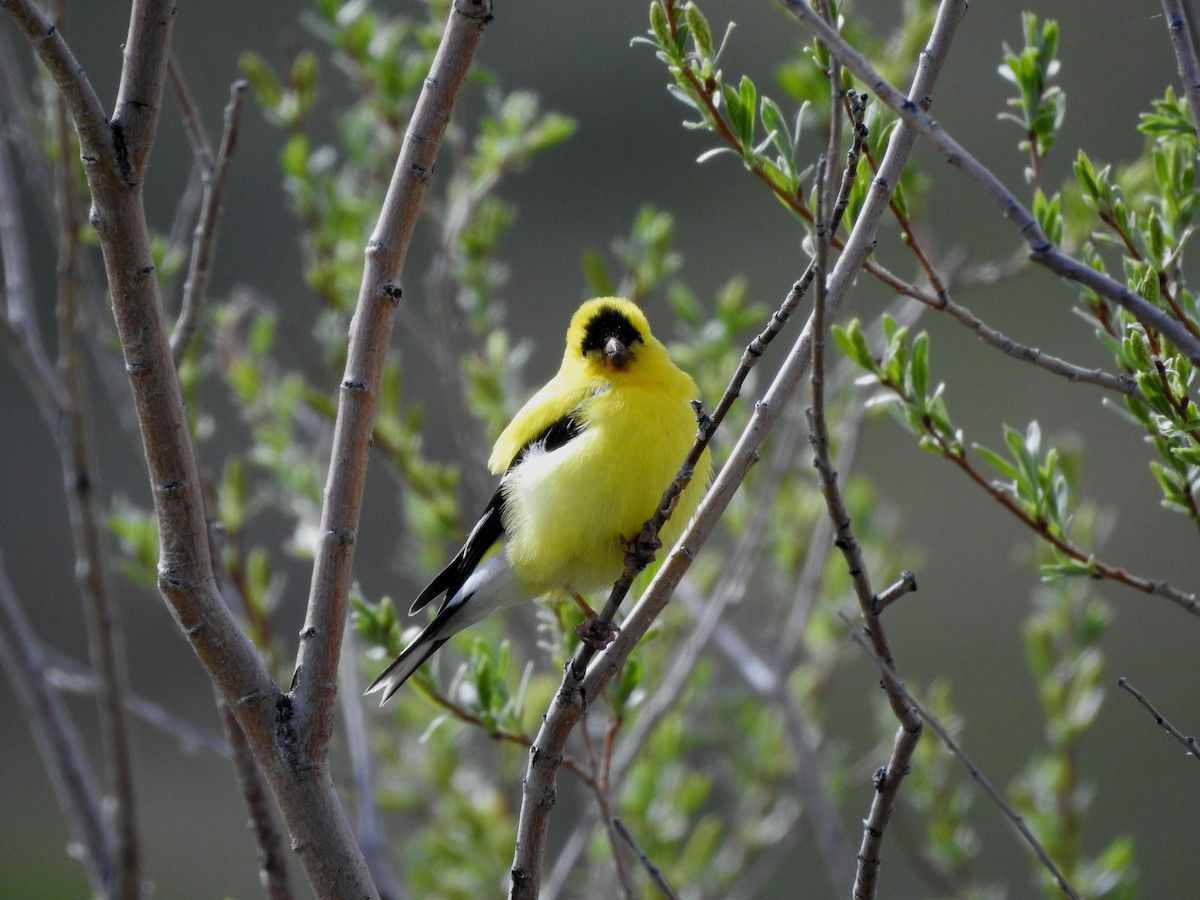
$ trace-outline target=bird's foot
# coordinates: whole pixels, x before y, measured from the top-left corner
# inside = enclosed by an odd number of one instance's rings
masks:
[[[646,539],[644,531],[635,538],[629,541],[624,559],[625,565],[635,567],[639,572],[655,561],[657,551],[662,548],[662,542],[656,533],[652,538]]]
[[[574,628],[575,632],[582,642],[597,651],[607,648],[615,640],[620,628],[611,622],[602,625],[599,616],[594,612],[581,623]]]
[[[574,629],[578,637],[586,644],[595,650],[602,650],[612,643],[620,629],[611,622],[601,625],[600,617],[581,595],[572,592],[572,597],[583,613],[586,619]]]

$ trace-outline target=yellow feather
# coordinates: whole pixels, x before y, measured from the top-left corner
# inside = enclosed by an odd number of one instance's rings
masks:
[[[525,404],[497,440],[488,467],[502,477],[500,487],[461,551],[416,599],[414,610],[444,595],[438,614],[366,691],[380,691],[385,702],[452,634],[513,603],[553,592],[586,593],[612,585],[623,570],[625,546],[652,514],[695,439],[696,425],[690,401],[699,396],[695,382],[671,362],[665,347],[651,333],[646,317],[632,301],[612,297],[586,301],[572,317],[559,372]],[[667,547],[676,539],[699,503],[712,471],[707,450],[660,538]]]
[[[671,362],[665,347],[651,334],[648,321],[636,305],[620,298],[602,298],[584,303],[572,318],[562,364],[556,376],[525,405],[496,443],[489,465],[494,472],[504,472],[522,446],[553,422],[577,408],[584,433],[553,453],[527,457],[505,479],[507,551],[512,569],[533,593],[563,590],[585,593],[610,585],[621,572],[626,543],[652,514],[696,436],[696,422],[689,402],[700,395],[694,381]],[[623,369],[605,364],[600,355],[580,352],[587,324],[603,306],[613,308],[627,318],[644,339]],[[666,546],[676,538],[695,509],[709,478],[712,460],[706,453],[661,538]]]

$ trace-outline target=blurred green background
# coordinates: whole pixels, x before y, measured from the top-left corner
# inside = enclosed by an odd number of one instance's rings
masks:
[[[525,378],[537,385],[556,368],[564,323],[584,292],[579,259],[584,248],[606,249],[647,202],[674,213],[683,277],[705,297],[738,272],[746,276],[754,301],[776,306],[804,266],[799,233],[786,212],[727,155],[696,165],[711,139],[678,127],[684,109],[665,91],[666,75],[648,48],[629,45],[646,28],[647,3],[620,0],[602,5],[565,2],[497,5],[481,56],[507,88],[527,88],[580,124],[576,135],[507,183],[502,193],[520,206],[520,219],[499,250],[511,270],[509,327],[537,341]],[[963,740],[983,770],[1001,785],[1040,738],[1019,632],[1037,576],[1017,559],[1029,541],[1014,521],[935,457],[922,453],[887,419],[868,426],[862,460],[885,501],[899,510],[903,542],[922,551],[912,562],[921,590],[888,614],[893,646],[906,677],[921,681],[945,673],[955,678],[957,707],[970,719]],[[1044,181],[1053,186],[1066,177],[1077,146],[1106,163],[1138,154],[1137,114],[1178,77],[1159,6],[1118,1],[976,3],[965,18],[936,92],[932,115],[1019,194],[1025,162],[1014,125],[996,121],[1010,87],[997,76],[1002,40],[1019,46],[1022,8],[1061,21],[1066,122]],[[1166,602],[1101,585],[1116,614],[1105,642],[1113,688],[1081,762],[1097,792],[1090,847],[1102,847],[1118,831],[1136,838],[1142,897],[1185,896],[1193,878],[1191,822],[1200,794],[1189,760],[1114,683],[1126,674],[1186,731],[1196,720],[1196,624]],[[1085,448],[1084,484],[1088,496],[1117,515],[1106,548],[1127,568],[1195,589],[1196,549],[1181,519],[1162,513],[1139,436],[1101,408],[1099,390],[1073,386],[982,348],[965,330],[930,313],[921,324],[934,335],[934,371],[953,386],[950,400],[968,439],[999,445],[999,421],[1021,428],[1036,418],[1051,435],[1076,434]],[[146,874],[160,897],[259,897],[256,866],[240,798],[226,762],[138,724],[136,734]],[[0,358],[1,552],[14,585],[42,640],[75,660],[87,659],[55,446],[7,358]],[[210,292],[218,297],[239,284],[262,290],[304,329],[319,306],[303,283],[295,225],[278,182],[279,134],[250,102],[233,165]],[[68,834],[7,681],[0,689],[0,720],[10,723],[0,744],[0,891],[2,897],[78,897],[87,893],[82,871],[64,855]],[[289,47],[310,41],[296,22],[295,4],[180,4],[173,33],[179,59],[214,136],[240,54],[249,48],[278,64]],[[134,691],[217,732],[211,690],[161,601],[118,580]],[[981,289],[956,298],[1017,339],[1090,365],[1109,364],[1069,308],[1072,292],[1046,274],[1034,271],[997,289]],[[922,145],[914,159],[934,182],[921,222],[935,256],[960,251],[972,262],[1009,259],[1019,237],[963,178]],[[746,73],[772,94],[773,71],[807,37],[793,19],[771,4],[708,0],[703,6],[712,23],[738,22],[723,68]],[[367,494],[355,573],[369,595],[409,593],[394,562],[398,507],[388,499],[391,483],[375,474]],[[66,32],[104,102],[114,98],[126,23],[116,4],[75,4]],[[1010,897],[1031,896],[1027,851],[995,809],[979,797],[971,818],[984,843],[978,874],[1007,886]],[[150,219],[165,230],[192,161],[174,104],[167,103],[147,192]],[[102,413],[103,480],[108,490],[145,502],[149,496],[137,453]],[[51,239],[30,233],[45,333],[53,334]],[[293,563],[277,631],[293,635],[301,624],[308,572]],[[883,897],[915,896],[916,883],[899,856],[885,857]],[[426,245],[420,227],[403,282],[407,302],[420,302]],[[874,315],[889,298],[865,278],[844,313]],[[891,230],[878,252],[903,275],[913,272]],[[90,701],[68,699],[86,734],[97,734]],[[659,299],[648,311],[661,336],[670,339],[669,308]],[[30,72],[30,55],[6,16],[0,26]],[[862,11],[884,26],[900,4]],[[400,323],[395,340],[403,352],[415,345]],[[864,684],[877,678],[865,660],[854,671]],[[804,896],[825,897],[823,875]],[[321,109],[331,111],[346,98],[328,94]],[[439,437],[433,422],[428,449],[436,457]],[[292,877],[304,897],[298,865]]]

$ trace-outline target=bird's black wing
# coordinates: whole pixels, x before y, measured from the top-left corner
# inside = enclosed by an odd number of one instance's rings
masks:
[[[503,514],[505,501],[502,489],[498,487],[463,546],[450,562],[421,592],[410,607],[409,614],[413,614],[444,593],[448,597],[453,596],[474,570],[487,551],[503,536]]]
[[[421,592],[410,607],[409,614],[414,614],[439,596],[452,597],[469,577],[487,552],[504,534],[503,518],[506,501],[502,480],[463,546],[450,562]],[[539,444],[546,453],[558,449],[583,432],[585,425],[576,415],[577,409],[549,425],[519,449],[507,471],[511,470],[522,461],[533,448]]]
[[[549,425],[519,449],[506,471],[510,471],[522,461],[534,447],[540,445],[543,452],[550,452],[560,448],[584,432],[585,424],[579,417],[579,408],[577,407],[569,413]]]

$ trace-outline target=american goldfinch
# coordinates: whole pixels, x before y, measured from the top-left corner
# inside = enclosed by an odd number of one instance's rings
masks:
[[[554,592],[566,592],[591,614],[581,595],[611,585],[622,573],[627,542],[651,515],[694,441],[697,423],[690,402],[700,395],[692,379],[672,363],[663,344],[652,335],[646,318],[634,302],[612,297],[587,301],[574,313],[566,337],[566,349],[558,373],[521,408],[496,442],[488,463],[491,472],[501,476],[498,488],[459,551],[412,603],[410,616],[440,596],[445,598],[436,616],[365,691],[382,693],[381,706],[453,634],[512,604]],[[697,506],[710,474],[711,462],[706,450],[660,539],[669,546]]]

